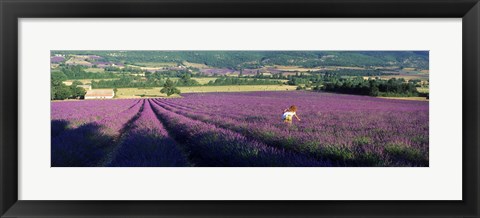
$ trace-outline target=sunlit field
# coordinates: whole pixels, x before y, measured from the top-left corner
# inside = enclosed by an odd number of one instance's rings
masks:
[[[373,97],[299,91],[245,92],[182,94],[183,98],[165,98],[104,100],[52,102],[52,167],[91,167],[133,167],[137,166],[154,167],[174,166],[179,167],[199,166],[220,167],[303,167],[410,166],[425,167],[429,165],[429,143],[428,102],[385,99]],[[300,121],[294,120],[292,124],[285,123],[281,120],[282,110],[292,104],[297,105]]]

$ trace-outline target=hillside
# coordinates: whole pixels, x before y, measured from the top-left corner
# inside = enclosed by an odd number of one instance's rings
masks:
[[[161,63],[172,62],[180,64],[186,62],[202,64],[210,67],[236,69],[252,69],[275,65],[288,66],[296,66],[308,68],[330,66],[367,67],[383,67],[414,68],[422,70],[429,70],[429,51],[52,51],[52,55],[96,55],[101,57],[101,61],[110,62],[123,63],[127,64],[151,62]]]

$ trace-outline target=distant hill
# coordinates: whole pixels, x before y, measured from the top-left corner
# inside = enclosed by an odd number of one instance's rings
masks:
[[[186,61],[193,63],[201,63],[212,67],[236,69],[247,68],[258,68],[263,66],[274,65],[310,67],[333,66],[370,67],[388,67],[413,68],[425,70],[429,69],[429,51],[52,51],[52,57],[54,54],[73,55],[96,55],[102,57],[104,61],[120,62],[125,63],[152,62],[173,62],[182,63]]]

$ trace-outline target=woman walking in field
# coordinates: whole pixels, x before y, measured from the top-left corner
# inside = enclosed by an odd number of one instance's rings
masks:
[[[282,118],[285,123],[287,123],[291,124],[293,120],[293,116],[294,117],[299,121],[300,121],[300,118],[299,118],[296,113],[297,109],[298,108],[294,105],[291,106],[283,111],[283,115]]]

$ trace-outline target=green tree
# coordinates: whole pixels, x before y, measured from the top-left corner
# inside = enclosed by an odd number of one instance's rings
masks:
[[[376,86],[372,86],[369,93],[370,96],[378,96],[379,94],[379,88]]]
[[[63,72],[55,71],[51,73],[51,84],[56,86],[60,85],[63,81],[67,80],[67,77]]]
[[[167,79],[163,87],[160,91],[162,93],[167,94],[167,96],[170,96],[174,94],[180,94],[180,90],[176,88],[172,80],[168,79]]]
[[[70,86],[72,98],[83,98],[85,96],[86,92],[84,88],[75,86],[71,85],[73,86]]]
[[[83,83],[81,81],[75,80],[73,81],[71,86],[77,87],[75,86],[79,85],[83,85]]]
[[[191,80],[191,75],[189,74],[185,74],[181,76],[179,81],[176,83],[180,86],[192,86],[199,85],[199,84],[196,80],[192,79]]]
[[[67,80],[67,76],[62,72],[56,71],[51,73],[51,100],[62,100],[69,97],[69,93],[65,93],[65,86],[68,90],[68,88],[64,83],[63,85],[63,81]],[[59,99],[58,96],[62,97],[64,99]],[[67,95],[66,97],[64,96]]]
[[[58,100],[63,100],[68,98],[72,95],[70,87],[65,85],[66,84],[62,84],[56,87],[55,88],[55,99]]]

